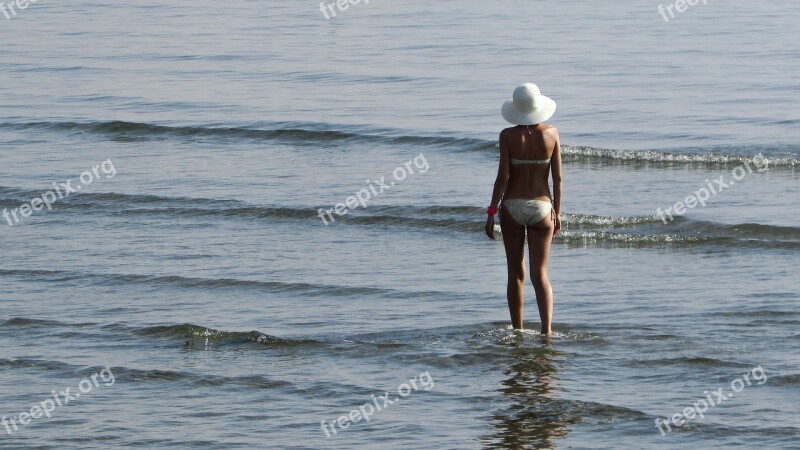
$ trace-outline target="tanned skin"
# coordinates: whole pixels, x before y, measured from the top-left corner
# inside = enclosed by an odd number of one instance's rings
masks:
[[[496,209],[502,199],[531,199],[552,201],[554,206],[553,213],[534,225],[524,226],[516,222],[504,206],[500,211],[500,222],[507,259],[508,269],[507,297],[513,328],[523,330],[523,289],[526,276],[524,246],[527,234],[530,263],[530,278],[535,291],[541,323],[541,334],[548,335],[552,334],[553,296],[547,270],[552,237],[561,228],[562,168],[559,136],[556,127],[541,123],[527,126],[522,125],[504,129],[499,138],[500,162],[490,207]],[[510,158],[518,159],[537,160],[551,159],[551,164],[527,164],[511,165]],[[489,238],[494,239],[494,215],[488,215],[485,231]],[[553,193],[551,198],[549,179],[552,173]]]

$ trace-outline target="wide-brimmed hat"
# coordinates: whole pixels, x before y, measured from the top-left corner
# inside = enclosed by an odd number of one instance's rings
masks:
[[[553,115],[556,109],[556,103],[552,99],[541,94],[540,89],[534,84],[530,83],[526,83],[519,86],[514,90],[512,100],[504,103],[501,110],[503,118],[507,121],[515,125],[534,125],[545,121]]]

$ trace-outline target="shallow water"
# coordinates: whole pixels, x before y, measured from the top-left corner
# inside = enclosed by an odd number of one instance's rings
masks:
[[[0,208],[11,210],[98,166],[97,176],[75,193],[0,229],[0,416],[11,418],[106,369],[114,378],[10,434],[0,426],[0,448],[554,448],[796,447],[800,340],[798,298],[798,135],[795,27],[798,4],[783,0],[755,7],[742,1],[694,6],[666,24],[653,4],[602,6],[582,0],[521,13],[524,5],[370,1],[326,21],[314,2],[198,2],[39,2],[0,24],[3,44],[0,77]],[[556,299],[555,337],[539,337],[533,290],[527,287],[526,332],[509,329],[502,242],[485,239],[483,225],[496,169],[500,105],[519,82],[533,80],[560,105],[554,120],[565,144],[565,228],[554,240],[550,273]],[[680,413],[719,388],[735,395],[663,437],[653,422]],[[334,421],[387,392],[400,400],[328,438],[319,423]],[[382,179],[388,188],[327,226],[317,215]],[[721,178],[727,186],[671,222],[656,215]],[[413,379],[420,388],[401,398],[397,389]],[[747,373],[751,384],[734,393],[730,384]]]

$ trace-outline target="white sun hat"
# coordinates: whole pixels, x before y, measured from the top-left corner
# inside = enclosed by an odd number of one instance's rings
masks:
[[[513,93],[513,99],[504,103],[501,110],[503,118],[507,121],[515,125],[534,125],[545,121],[553,115],[556,109],[556,103],[552,99],[541,94],[540,89],[534,84],[528,82],[517,87]]]

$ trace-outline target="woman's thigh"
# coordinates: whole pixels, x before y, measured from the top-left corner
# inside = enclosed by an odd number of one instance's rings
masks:
[[[517,223],[508,212],[506,207],[502,206],[500,213],[500,225],[503,236],[503,241],[506,253],[509,270],[524,273],[524,248],[526,233],[525,227]]]

